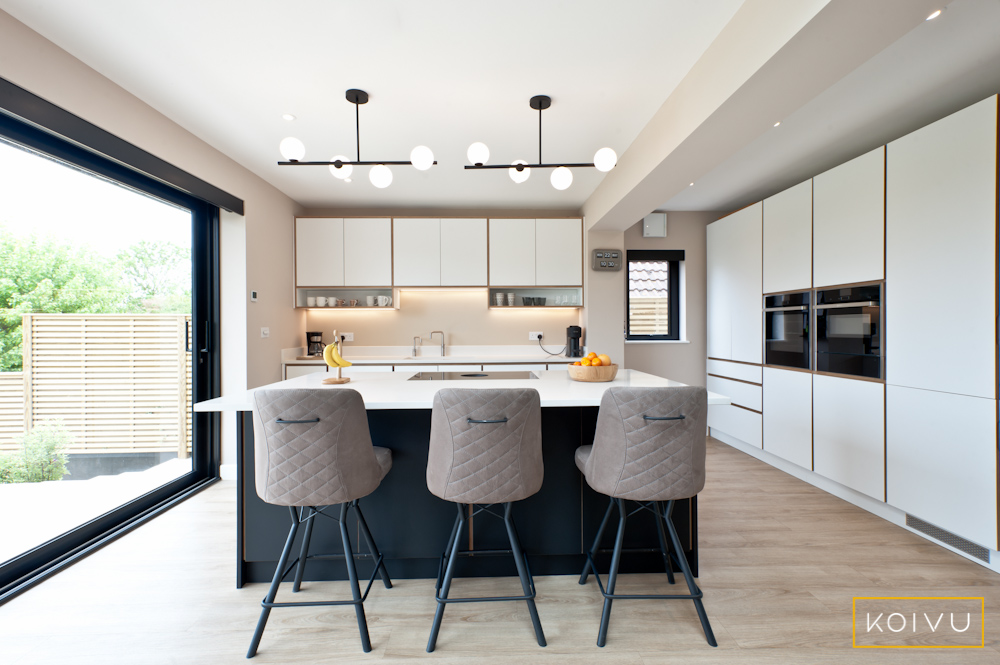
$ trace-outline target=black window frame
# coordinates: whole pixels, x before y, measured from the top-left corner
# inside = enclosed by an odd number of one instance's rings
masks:
[[[192,390],[194,403],[219,396],[221,389],[219,224],[220,206],[242,214],[243,202],[72,114],[0,78],[0,136],[65,164],[192,211]],[[218,413],[191,413],[194,445],[192,452],[192,471],[5,562],[0,562],[0,605],[198,491],[219,480],[220,449],[220,418]]]
[[[642,249],[640,250],[626,250],[624,266],[625,272],[625,324],[624,329],[626,341],[677,341],[681,340],[680,319],[680,300],[681,296],[680,281],[680,264],[685,258],[685,251],[673,249]],[[656,261],[668,263],[668,326],[669,334],[665,335],[635,334],[631,333],[629,274],[631,261]]]

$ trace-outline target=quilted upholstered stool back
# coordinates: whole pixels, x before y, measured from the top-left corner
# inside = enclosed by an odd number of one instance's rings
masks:
[[[455,503],[482,504],[513,502],[529,497],[540,489],[543,478],[540,399],[535,389],[444,389],[436,393],[433,404],[427,475],[428,488],[436,496]]]
[[[297,390],[259,390],[254,393],[255,481],[257,493],[266,503],[285,506],[323,506],[349,502],[367,495],[377,488],[383,474],[372,445],[364,402],[358,391],[347,389],[301,389]]]
[[[641,388],[621,387],[610,388],[603,395],[597,422],[593,449],[584,467],[584,474],[589,485],[597,491],[612,497],[640,501],[665,501],[692,497],[701,491],[705,482],[707,407],[707,390],[702,387]]]

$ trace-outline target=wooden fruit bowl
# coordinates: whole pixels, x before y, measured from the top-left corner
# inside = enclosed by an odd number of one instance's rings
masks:
[[[613,380],[617,374],[618,368],[618,364],[613,364],[606,366],[582,366],[568,365],[568,369],[569,375],[572,380],[584,382],[609,382]]]

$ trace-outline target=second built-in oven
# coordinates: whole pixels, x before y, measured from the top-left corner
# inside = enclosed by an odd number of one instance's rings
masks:
[[[882,284],[816,290],[815,315],[816,347],[816,371],[826,372],[879,379],[883,378],[883,354]]]
[[[804,369],[810,369],[810,357],[809,312],[810,292],[800,292],[776,295],[765,296],[764,305],[765,333],[765,364]]]

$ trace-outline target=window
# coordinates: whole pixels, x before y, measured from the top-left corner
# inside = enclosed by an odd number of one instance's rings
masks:
[[[680,329],[680,265],[684,258],[684,250],[626,250],[627,277],[626,292],[626,340],[681,340]]]

